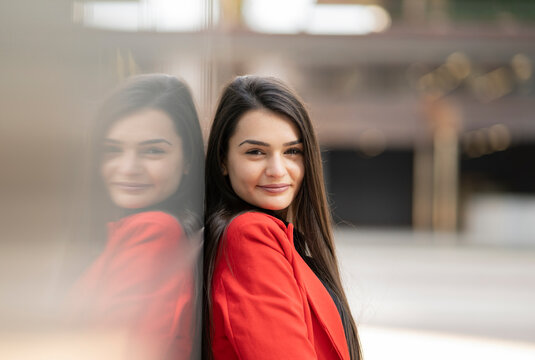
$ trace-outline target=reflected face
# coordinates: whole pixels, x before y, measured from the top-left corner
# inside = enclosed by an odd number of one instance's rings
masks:
[[[232,188],[239,197],[250,204],[264,209],[277,211],[286,209],[291,204],[298,192],[302,182],[304,174],[303,147],[299,131],[295,124],[285,117],[267,110],[252,110],[244,114],[238,122],[235,133],[229,140],[228,154],[223,169],[224,175],[228,175]]]
[[[183,173],[184,163],[181,139],[176,132],[175,127],[170,117],[162,111],[153,109],[145,109],[120,119],[113,124],[106,134],[103,144],[103,154],[101,166],[101,175],[112,201],[119,207],[129,209],[136,209],[148,207],[162,202],[174,193],[178,188]]]

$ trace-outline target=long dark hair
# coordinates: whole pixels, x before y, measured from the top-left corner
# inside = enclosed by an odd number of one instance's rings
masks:
[[[355,360],[361,358],[358,335],[341,282],[334,246],[330,213],[325,193],[321,157],[318,143],[309,116],[302,102],[295,93],[283,83],[275,78],[252,76],[239,76],[223,90],[210,132],[207,150],[205,172],[205,213],[203,281],[204,285],[203,298],[203,358],[210,360],[213,356],[211,346],[211,286],[220,238],[231,219],[240,212],[255,209],[237,196],[227,178],[221,170],[227,156],[229,140],[234,133],[239,120],[246,112],[257,109],[266,109],[291,120],[299,129],[303,145],[303,154],[305,170],[302,185],[288,210],[295,227],[301,234],[299,246],[314,260],[319,276],[333,291],[340,300],[344,311],[348,318],[346,332],[351,359]]]
[[[101,209],[99,213],[109,218],[108,209],[113,207],[107,194],[100,176],[99,168],[101,159],[102,140],[113,123],[127,116],[145,109],[153,109],[162,111],[168,115],[173,122],[175,130],[182,140],[182,148],[186,171],[182,175],[179,186],[175,193],[160,203],[153,205],[149,208],[136,209],[132,212],[137,212],[149,210],[160,210],[165,211],[178,218],[187,233],[191,234],[200,229],[202,223],[203,191],[203,164],[204,152],[202,135],[195,106],[189,89],[184,82],[173,76],[162,74],[146,74],[132,77],[114,91],[104,102],[97,116],[93,131],[91,148],[93,149],[92,169],[93,187],[95,205]]]

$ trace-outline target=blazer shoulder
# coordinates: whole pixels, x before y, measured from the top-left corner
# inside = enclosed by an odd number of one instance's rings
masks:
[[[167,213],[160,211],[147,211],[138,213],[128,216],[113,224],[110,229],[115,237],[122,239],[123,245],[144,242],[151,242],[156,240],[160,241],[164,240],[170,242],[176,242],[182,237],[183,231],[181,224],[175,217]]]
[[[236,216],[229,224],[224,235],[225,241],[221,244],[227,251],[239,253],[243,252],[248,253],[257,246],[268,247],[282,253],[290,253],[293,246],[293,240],[291,228],[286,226],[284,222],[279,219],[267,214],[259,212],[248,212]]]
[[[162,211],[148,211],[146,212],[142,212],[131,215],[123,219],[124,226],[133,227],[147,227],[154,226],[171,230],[182,230],[182,226],[181,226],[179,221],[172,215]]]
[[[245,233],[261,231],[261,232],[268,231],[278,233],[282,232],[286,234],[287,227],[284,222],[277,218],[261,212],[255,212],[251,211],[240,214],[231,220],[226,230],[227,236],[241,233]]]

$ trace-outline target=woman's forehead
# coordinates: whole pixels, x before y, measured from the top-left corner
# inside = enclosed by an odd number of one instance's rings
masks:
[[[301,135],[298,128],[293,120],[283,115],[267,110],[262,109],[260,110],[251,110],[244,114],[238,121],[235,132],[231,138],[231,142],[242,142],[247,139],[262,141],[268,143],[286,143],[295,141],[300,139]]]
[[[144,109],[121,118],[113,123],[105,134],[106,138],[111,139],[138,142],[149,140],[155,138],[175,139],[181,137],[177,133],[173,121],[165,112],[154,109]]]

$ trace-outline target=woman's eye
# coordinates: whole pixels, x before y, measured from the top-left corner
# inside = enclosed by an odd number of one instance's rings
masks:
[[[155,147],[151,147],[143,150],[142,153],[152,155],[156,155],[165,153],[165,151],[163,149]]]
[[[264,153],[261,150],[257,149],[253,149],[246,151],[246,154],[251,155],[261,155]]]
[[[303,151],[301,149],[297,148],[291,148],[287,150],[286,153],[290,155],[299,155],[303,153]]]

